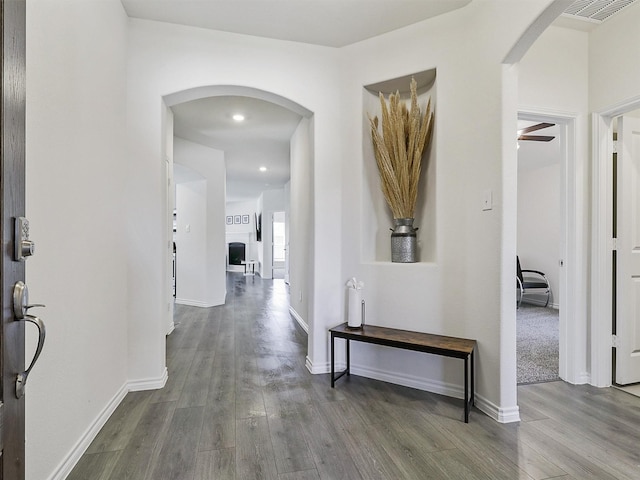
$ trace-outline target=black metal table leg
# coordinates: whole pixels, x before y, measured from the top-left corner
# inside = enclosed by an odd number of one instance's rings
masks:
[[[468,423],[469,419],[469,361],[469,357],[465,357],[464,362],[464,407],[465,423]]]
[[[350,343],[349,339],[346,339],[346,372],[347,376],[350,376]]]
[[[334,388],[335,383],[334,372],[334,343],[335,337],[333,333],[331,333],[331,388]]]
[[[470,355],[471,359],[471,405],[475,406],[475,388],[474,381],[475,373],[474,360],[475,352],[473,349]]]

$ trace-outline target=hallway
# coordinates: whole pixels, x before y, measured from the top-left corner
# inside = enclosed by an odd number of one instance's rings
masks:
[[[332,391],[328,375],[312,375],[305,369],[306,335],[289,315],[287,287],[281,280],[269,280],[232,273],[227,275],[227,305],[208,309],[176,306],[176,329],[167,339],[168,384],[161,390],[129,393],[83,456],[67,480],[168,480],[259,479],[297,480],[318,479],[506,479],[630,479],[639,477],[640,399],[614,389],[599,389],[556,382],[519,387],[522,423],[501,425],[474,409],[469,424],[462,423],[462,401],[354,376],[340,380]]]

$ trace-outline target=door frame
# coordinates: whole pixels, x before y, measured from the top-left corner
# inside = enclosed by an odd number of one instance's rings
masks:
[[[613,195],[613,173],[611,167],[611,161],[613,153],[613,137],[611,133],[613,118],[640,108],[640,95],[618,103],[600,111],[592,114],[592,173],[593,183],[592,206],[592,230],[591,295],[590,315],[591,319],[591,384],[600,387],[608,387],[612,385],[613,364],[612,359],[612,340],[611,323],[613,303],[612,298],[612,240],[610,227],[612,223]]]
[[[580,308],[586,304],[586,295],[587,283],[583,274],[586,270],[586,244],[581,233],[582,224],[579,220],[587,207],[585,198],[581,195],[581,169],[576,160],[576,133],[578,114],[574,113],[522,107],[518,109],[518,119],[539,122],[548,122],[557,124],[560,130],[561,168],[561,212],[560,253],[563,264],[559,271],[559,295],[562,303],[559,312],[559,375],[561,379],[573,384],[587,383],[586,368],[586,307]]]

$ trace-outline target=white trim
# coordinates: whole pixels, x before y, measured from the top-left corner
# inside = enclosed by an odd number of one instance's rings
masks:
[[[170,335],[175,329],[175,323],[172,321],[169,326],[167,331],[166,336]]]
[[[586,361],[586,311],[579,306],[587,304],[587,285],[581,272],[586,272],[587,245],[580,230],[582,224],[579,218],[587,209],[587,199],[580,193],[585,189],[579,182],[583,180],[576,157],[576,145],[578,113],[521,106],[518,110],[518,118],[533,121],[546,121],[558,124],[560,128],[561,151],[563,155],[561,167],[562,175],[561,237],[560,253],[564,266],[560,268],[559,287],[559,298],[562,298],[559,321],[559,377],[570,383],[580,383]]]
[[[190,306],[204,308],[208,308],[216,306],[223,305],[224,301],[216,303],[210,303],[197,300],[186,299],[176,298],[175,302],[176,304]]]
[[[376,380],[417,389],[423,391],[460,399],[464,399],[464,389],[463,385],[452,384],[423,378],[399,372],[394,372],[378,369],[374,369],[364,365],[352,363],[350,369],[352,374]],[[520,422],[519,409],[518,405],[501,409],[488,400],[476,393],[475,398],[475,406],[491,418],[501,423]],[[330,363],[323,365],[313,365],[307,356],[306,365],[309,371],[314,374],[323,374],[330,373]],[[335,367],[336,372],[345,370],[346,366],[345,362],[336,362]]]
[[[309,329],[308,325],[304,320],[296,311],[293,307],[290,306],[289,309],[290,314],[291,314],[300,326],[307,334],[309,333]]]
[[[330,373],[330,363],[321,364],[316,366],[307,354],[305,361],[305,365],[308,371],[312,374],[323,374]]]
[[[48,478],[48,480],[64,480],[70,473],[91,444],[107,421],[124,398],[128,392],[127,387],[125,383],[116,393],[86,430],[67,455]]]
[[[589,380],[592,385],[599,387],[610,387],[613,370],[610,345],[612,300],[611,296],[612,274],[612,266],[610,240],[610,230],[613,200],[612,183],[612,172],[608,163],[613,151],[613,138],[609,134],[613,118],[633,110],[640,108],[640,95],[620,102],[592,115],[592,182],[593,186],[592,199],[592,219],[591,304],[591,374]]]
[[[543,298],[536,298],[529,295],[522,299],[522,304],[530,304],[532,305],[550,308],[557,310],[559,309],[559,304],[551,302],[546,306],[546,295],[543,296]]]
[[[125,397],[128,392],[147,390],[160,389],[164,387],[168,378],[168,370],[165,368],[160,378],[129,381],[121,387],[89,426],[67,455],[47,480],[64,480],[74,468],[82,456],[116,409]]]
[[[506,407],[498,407],[487,399],[476,394],[475,403],[477,408],[491,418],[500,423],[511,423],[520,421],[519,408],[518,406]]]
[[[557,18],[572,4],[573,0],[553,0],[526,29],[521,36],[508,53],[502,63],[505,64],[513,64],[518,63],[543,32],[551,25],[553,21]]]
[[[157,378],[150,378],[146,379],[132,380],[128,381],[127,385],[128,391],[132,392],[133,391],[154,390],[163,388],[166,384],[168,377],[168,369],[165,367],[163,372],[161,376]]]
[[[424,378],[397,372],[392,372],[379,369],[373,369],[368,366],[355,364],[352,361],[350,370],[352,374],[385,382],[413,388],[424,391],[460,399],[464,399],[464,390],[463,386]]]

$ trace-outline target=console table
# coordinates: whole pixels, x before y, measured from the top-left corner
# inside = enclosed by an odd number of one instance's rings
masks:
[[[474,354],[476,347],[476,340],[423,333],[369,325],[364,325],[358,328],[349,328],[346,322],[329,330],[331,334],[331,387],[334,388],[336,381],[344,375],[350,375],[350,341],[356,341],[380,345],[462,359],[464,360],[464,410],[465,424],[469,421],[470,407],[475,404],[474,377]],[[346,369],[335,376],[334,351],[335,338],[342,338],[346,340]]]
[[[254,275],[255,273],[255,266],[258,262],[254,260],[242,260],[241,263],[244,267],[244,274],[247,275]]]

